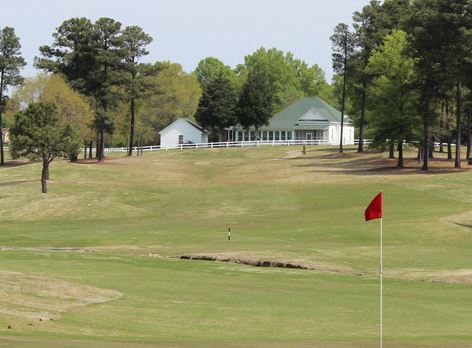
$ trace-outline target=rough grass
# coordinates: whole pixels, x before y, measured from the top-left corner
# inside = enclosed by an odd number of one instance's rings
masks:
[[[123,295],[117,291],[96,288],[91,286],[83,285],[37,275],[30,275],[17,272],[12,272],[0,271],[0,312],[3,317],[19,317],[30,321],[29,325],[36,321],[51,320],[60,318],[60,313],[76,308],[92,304],[97,304],[120,298]]]
[[[35,163],[0,168],[0,255],[1,275],[22,274],[4,281],[5,300],[0,303],[0,345],[69,346],[108,345],[112,346],[246,347],[376,347],[378,330],[378,221],[363,222],[363,209],[381,187],[385,198],[385,323],[386,347],[464,347],[472,345],[472,321],[469,310],[471,273],[470,261],[472,216],[468,207],[472,200],[472,176],[469,170],[455,171],[451,163],[438,158],[429,174],[422,174],[415,160],[407,160],[404,171],[393,168],[395,163],[376,153],[358,154],[351,150],[340,156],[333,148],[311,149],[304,157],[298,147],[173,151],[148,154],[139,158],[109,158],[105,164],[56,162],[51,169],[50,193],[46,196],[39,193],[40,165]],[[312,270],[256,267],[241,264],[179,260],[180,255],[204,255],[225,259],[279,262],[306,266]],[[12,309],[26,313],[49,313],[58,319],[29,325],[27,316],[18,316]],[[227,242],[227,226],[232,226],[232,240]],[[103,296],[114,301],[92,301]]]

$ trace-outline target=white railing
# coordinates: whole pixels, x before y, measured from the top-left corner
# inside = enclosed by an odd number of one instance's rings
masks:
[[[312,140],[283,140],[249,141],[237,141],[221,142],[199,143],[168,145],[159,145],[143,146],[141,147],[143,151],[164,151],[176,149],[182,150],[187,149],[202,149],[225,148],[237,148],[267,146],[287,146],[300,145],[321,146],[336,145],[334,144],[322,139],[314,139]],[[105,148],[105,152],[127,152],[127,147],[109,147]],[[369,145],[371,140],[365,139],[363,143]],[[133,151],[137,151],[138,147],[133,147]],[[358,144],[358,139],[353,143]]]

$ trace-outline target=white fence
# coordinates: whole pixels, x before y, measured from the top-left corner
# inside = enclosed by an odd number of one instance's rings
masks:
[[[299,145],[322,146],[333,145],[325,140],[315,140],[283,140],[261,141],[242,141],[220,142],[200,143],[182,144],[167,146],[154,145],[141,147],[143,151],[164,151],[176,149],[182,150],[187,149],[202,149],[225,148],[236,148],[270,146],[294,146]],[[127,147],[109,147],[105,148],[105,152],[127,152]],[[362,142],[367,145],[370,144],[370,140],[366,139]],[[133,150],[136,151],[138,148],[134,146]],[[355,144],[358,145],[358,140],[355,140]]]

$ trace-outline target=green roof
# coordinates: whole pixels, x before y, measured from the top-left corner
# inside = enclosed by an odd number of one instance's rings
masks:
[[[319,97],[305,97],[300,99],[283,110],[273,116],[268,126],[263,127],[260,129],[272,129],[276,130],[293,129],[324,129],[334,122],[341,122],[341,112],[327,103]],[[345,122],[348,124],[352,123],[351,119],[345,115]]]

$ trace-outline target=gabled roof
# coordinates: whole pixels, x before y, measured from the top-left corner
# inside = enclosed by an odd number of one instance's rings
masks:
[[[314,129],[318,128],[323,129],[333,122],[341,122],[341,112],[336,109],[318,97],[303,97],[283,110],[273,116],[268,126],[262,128],[271,129]],[[345,115],[344,121],[348,124],[353,122],[351,119]]]
[[[190,119],[186,118],[178,118],[166,127],[159,132],[159,134],[160,134],[170,127],[176,123],[180,121],[184,121],[186,122],[203,133],[208,133],[204,128],[199,125],[194,121]]]

